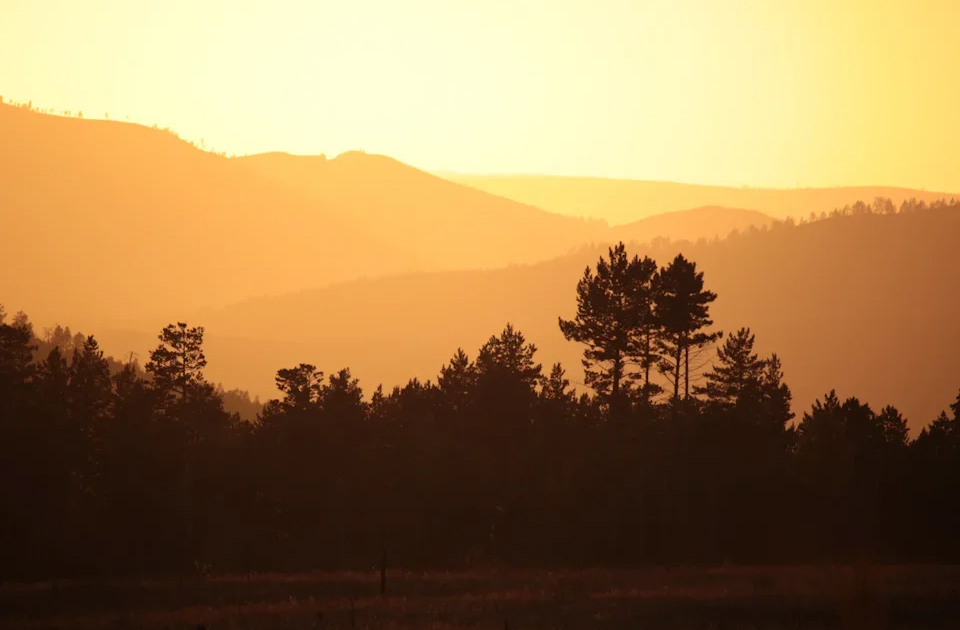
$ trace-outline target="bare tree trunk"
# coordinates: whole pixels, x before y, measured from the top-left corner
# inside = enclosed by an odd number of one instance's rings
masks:
[[[618,355],[614,360],[612,372],[612,379],[609,411],[611,419],[620,420],[623,418],[623,398],[621,386],[624,370],[624,361],[622,355]]]
[[[620,356],[619,356],[614,359],[612,373],[612,386],[611,395],[614,401],[618,400],[620,388],[620,382],[622,369]]]
[[[649,391],[650,383],[650,372],[652,360],[651,357],[651,340],[652,334],[649,328],[646,330],[644,364],[645,370],[644,400],[649,402],[650,389]]]
[[[687,345],[684,350],[685,355],[684,359],[685,369],[685,376],[684,380],[685,386],[685,399],[689,399],[689,345]]]
[[[674,382],[674,400],[679,399],[679,389],[681,377],[682,353],[682,348],[680,340],[678,339],[675,359]]]

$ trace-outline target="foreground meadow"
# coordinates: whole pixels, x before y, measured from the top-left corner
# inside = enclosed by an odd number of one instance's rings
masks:
[[[743,628],[960,628],[960,567],[872,567],[868,569],[833,566],[822,567],[606,570],[512,570],[473,572],[389,572],[386,595],[380,596],[379,573],[242,574],[189,579],[7,584],[0,587],[0,626],[15,628],[191,628],[222,629],[261,628],[483,628],[512,630],[558,628],[648,628],[652,629]]]

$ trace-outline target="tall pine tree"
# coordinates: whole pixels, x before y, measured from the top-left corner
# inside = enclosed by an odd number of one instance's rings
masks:
[[[703,272],[698,272],[695,264],[679,254],[671,263],[660,271],[654,296],[655,302],[655,312],[660,331],[657,341],[662,355],[659,365],[660,371],[673,387],[673,400],[680,400],[680,387],[682,382],[685,397],[689,397],[690,373],[690,351],[713,342],[722,335],[718,332],[709,333],[704,330],[714,323],[709,315],[709,306],[717,298],[716,294],[704,288]]]
[[[653,316],[654,286],[657,264],[649,258],[628,257],[623,242],[609,249],[607,259],[599,258],[595,272],[587,267],[577,286],[577,314],[572,320],[559,319],[559,326],[566,339],[586,344],[583,362],[585,373],[585,384],[593,389],[610,404],[620,405],[639,378],[643,378],[643,392],[648,395],[651,390],[650,369],[656,362],[656,347],[653,341],[657,323]],[[630,365],[638,365],[643,372],[642,376],[629,371]]]
[[[705,375],[705,386],[695,388],[695,393],[705,395],[709,402],[723,406],[734,406],[749,399],[759,399],[766,375],[766,363],[753,351],[755,338],[748,328],[742,328],[728,338],[717,352],[717,362],[713,369]]]
[[[150,355],[150,360],[145,367],[146,371],[152,375],[156,387],[169,400],[174,398],[182,402],[186,401],[194,390],[204,382],[203,371],[207,364],[203,349],[204,328],[200,327],[189,328],[186,323],[180,322],[165,327],[159,336],[160,344]]]

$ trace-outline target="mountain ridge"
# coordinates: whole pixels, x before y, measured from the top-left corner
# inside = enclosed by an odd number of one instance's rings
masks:
[[[260,174],[299,192],[318,202],[337,207],[362,221],[377,234],[403,239],[412,250],[433,252],[451,268],[488,267],[547,259],[605,231],[608,227],[601,221],[585,221],[559,215],[448,181],[387,156],[353,151],[328,159],[277,153],[246,156],[235,160]],[[539,236],[534,241],[528,237],[532,232]]]
[[[303,195],[231,166],[226,158],[196,148],[169,133],[119,121],[93,121],[46,115],[0,104],[0,207],[4,208],[5,226],[0,243],[21,264],[0,269],[0,282],[8,302],[20,302],[32,312],[56,315],[66,305],[88,315],[92,309],[83,293],[88,285],[97,284],[102,296],[99,309],[154,313],[172,301],[187,305],[228,302],[269,287],[291,289],[304,285],[291,279],[298,270],[317,263],[329,277],[346,277],[333,263],[347,260],[351,272],[376,272],[380,270],[346,243],[371,242],[398,261],[398,267],[414,269],[421,265],[420,256],[370,232],[351,217],[306,199]],[[286,244],[282,252],[261,246],[278,242]],[[311,232],[299,229],[307,221],[315,229]],[[142,287],[145,278],[154,286]]]
[[[808,217],[811,211],[819,215],[861,200],[869,203],[877,197],[890,198],[898,206],[905,200],[913,198],[927,202],[943,199],[960,198],[958,193],[929,191],[893,186],[854,186],[795,188],[755,188],[682,183],[666,181],[575,176],[527,175],[490,175],[448,174],[450,180],[566,215],[605,219],[612,227],[657,214],[709,205],[740,208],[759,211],[778,219]]]
[[[651,255],[662,265],[680,251],[704,270],[706,286],[720,295],[712,311],[718,329],[730,332],[744,325],[754,329],[760,353],[778,352],[783,361],[786,379],[795,392],[795,411],[800,413],[832,386],[844,395],[856,395],[878,407],[895,401],[915,427],[933,420],[936,403],[953,395],[952,374],[960,373],[960,358],[949,349],[960,346],[960,323],[952,315],[960,304],[952,287],[960,286],[960,260],[953,251],[953,236],[960,231],[960,206],[892,215],[844,216],[793,227],[783,226],[752,230],[715,242],[678,242],[628,246],[630,254]],[[582,347],[564,340],[557,327],[557,317],[570,317],[574,308],[576,283],[586,265],[593,266],[606,247],[598,244],[549,261],[495,270],[438,271],[348,282],[244,303],[191,316],[216,336],[247,339],[255,351],[222,347],[211,352],[211,366],[220,352],[232,373],[218,373],[217,379],[269,395],[241,378],[245,369],[256,370],[263,385],[276,369],[307,360],[328,371],[349,365],[366,390],[405,382],[407,378],[431,379],[459,346],[471,353],[509,320],[541,349],[538,362],[563,361],[573,381],[583,383],[578,371]],[[921,287],[916,277],[933,277],[933,284]]]

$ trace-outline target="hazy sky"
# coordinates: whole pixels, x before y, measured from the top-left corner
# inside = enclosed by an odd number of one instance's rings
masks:
[[[423,168],[475,172],[577,174],[761,186],[891,184],[960,192],[960,39],[957,35],[957,0],[269,0],[0,0],[0,93],[9,100],[32,100],[36,105],[171,127],[183,136],[226,152],[251,153],[273,150],[334,155],[349,148],[384,153]]]

